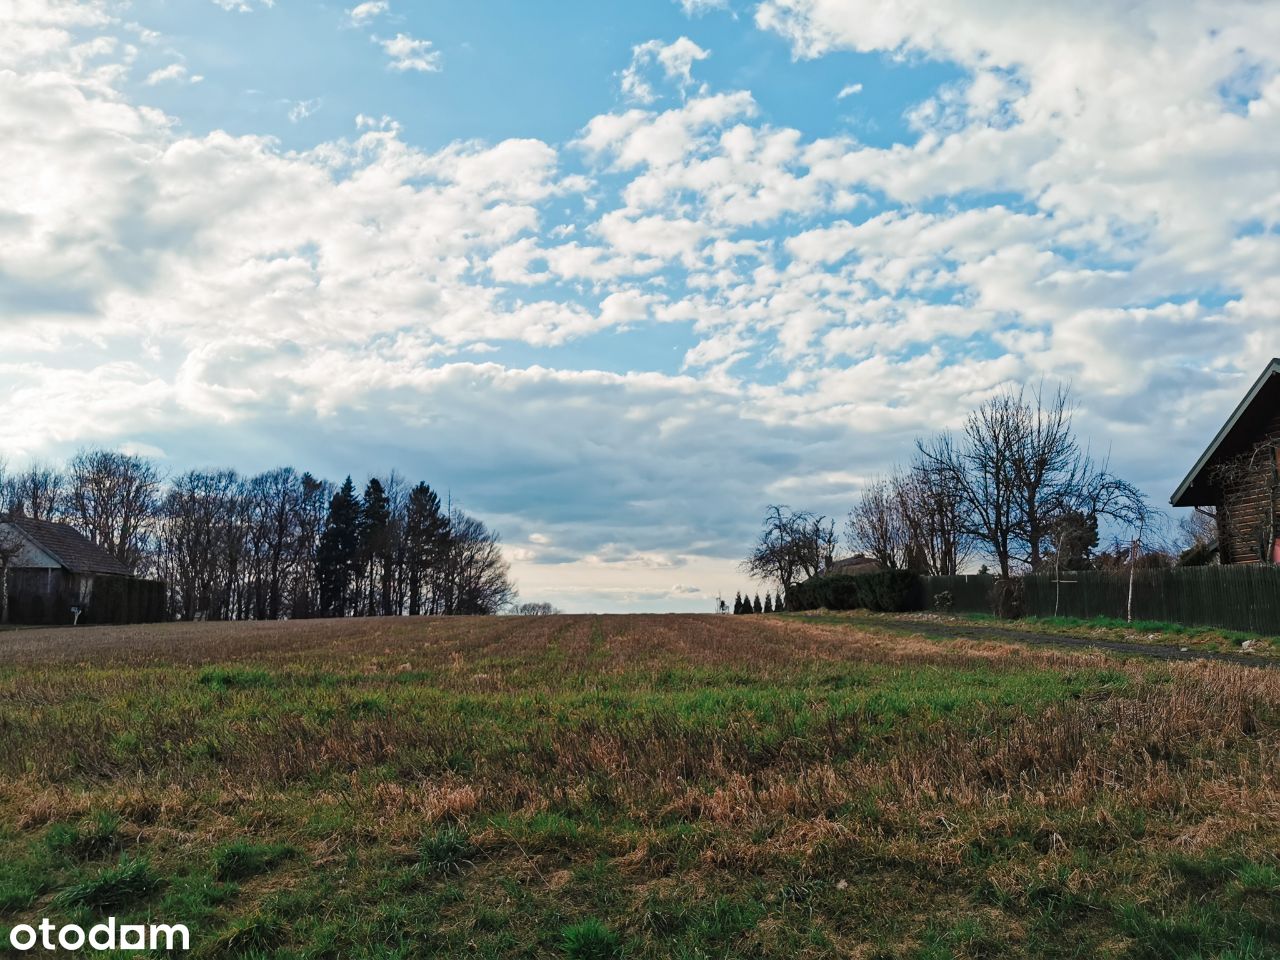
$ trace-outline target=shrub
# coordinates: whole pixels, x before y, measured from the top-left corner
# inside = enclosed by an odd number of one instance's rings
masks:
[[[834,610],[868,609],[873,611],[898,612],[918,609],[922,606],[923,586],[919,576],[913,572],[892,570],[860,575],[839,574],[814,578],[794,586],[788,591],[787,609],[795,611],[823,608]]]
[[[954,597],[952,593],[946,589],[935,594],[933,598],[933,603],[934,609],[940,612],[947,612],[951,610],[954,605]]]
[[[1018,619],[1022,617],[1025,605],[1025,581],[1021,579],[997,579],[991,586],[991,607],[994,614],[1001,619]]]

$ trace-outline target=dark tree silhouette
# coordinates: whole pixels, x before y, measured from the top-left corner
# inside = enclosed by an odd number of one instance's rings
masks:
[[[358,600],[359,592],[356,580],[361,543],[361,505],[356,496],[352,479],[349,475],[331,500],[318,550],[317,565],[321,611],[324,616],[344,616],[353,610],[353,602]]]

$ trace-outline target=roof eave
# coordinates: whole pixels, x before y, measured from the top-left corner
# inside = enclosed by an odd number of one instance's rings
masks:
[[[1280,374],[1280,358],[1273,358],[1220,430],[1175,491],[1169,500],[1173,507],[1184,507],[1208,505],[1189,498],[1193,485],[1210,460],[1244,413],[1249,408],[1271,376]]]

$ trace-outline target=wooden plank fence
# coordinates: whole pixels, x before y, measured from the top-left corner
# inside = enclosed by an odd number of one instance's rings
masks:
[[[1280,566],[1257,564],[1176,568],[1134,572],[1132,619],[1158,621],[1280,635]],[[1128,603],[1129,578],[1126,572],[1086,571],[1062,572],[1059,585],[1052,574],[1024,576],[1024,613],[1029,616],[1052,616],[1055,612],[1055,594],[1058,590],[1057,615],[1084,618],[1107,617],[1125,620]],[[954,612],[991,612],[990,593],[994,578],[982,575],[924,578],[926,609],[934,609],[936,595],[944,590],[951,592]]]

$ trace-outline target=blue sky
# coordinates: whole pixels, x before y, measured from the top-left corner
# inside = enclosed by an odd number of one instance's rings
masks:
[[[698,610],[746,585],[736,567],[767,504],[781,501],[842,517],[865,484],[910,455],[914,437],[957,425],[965,410],[1007,384],[1070,381],[1086,441],[1161,503],[1267,358],[1280,352],[1280,14],[1258,2],[1013,3],[1008,0],[724,0],[319,4],[280,0],[16,0],[0,7],[0,138],[8,147],[0,178],[0,457],[16,464],[100,443],[149,452],[171,472],[217,463],[252,471],[285,462],[336,478],[394,468],[443,488],[502,531],[524,597],[579,610]]]

